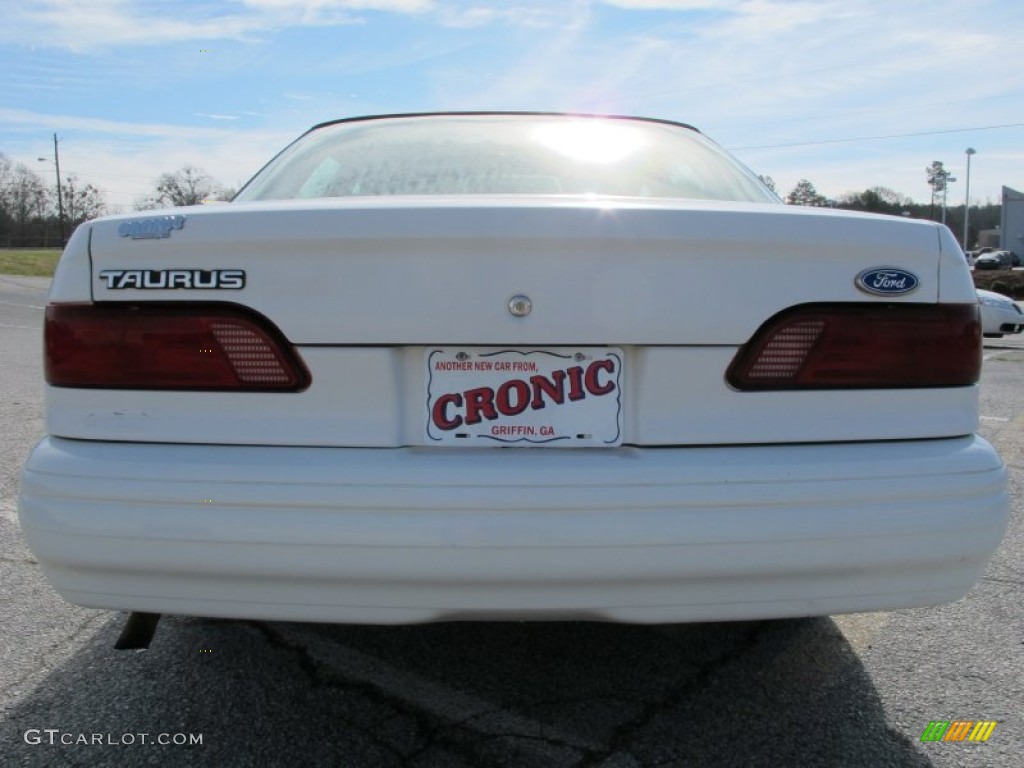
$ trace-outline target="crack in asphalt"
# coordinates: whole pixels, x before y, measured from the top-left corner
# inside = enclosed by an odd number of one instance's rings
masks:
[[[483,741],[520,740],[542,743],[547,746],[566,749],[584,756],[596,751],[592,747],[548,734],[544,734],[544,723],[538,723],[539,735],[513,731],[501,731],[488,728],[484,725],[474,728],[466,728],[473,722],[491,716],[499,716],[508,713],[508,708],[497,706],[474,713],[459,720],[439,725],[430,735],[430,741],[421,749],[410,755],[409,760],[413,761],[436,746],[448,747],[452,745],[452,740],[458,731],[465,729],[475,737],[484,737]],[[556,706],[566,704],[592,703],[598,701],[606,701],[620,703],[629,703],[628,698],[609,696],[576,696],[551,699],[531,699],[523,704],[528,707]]]
[[[373,681],[355,679],[317,659],[306,645],[289,639],[269,625],[258,622],[242,622],[258,631],[271,646],[289,653],[314,685],[363,694],[392,708],[396,714],[378,719],[371,728],[404,716],[415,726],[417,746],[404,752],[385,742],[359,724],[348,724],[401,761],[403,765],[410,766],[432,751],[444,751],[474,765],[481,764],[480,746],[501,741],[510,746],[518,740],[521,749],[531,753],[533,744],[570,751],[576,755],[586,755],[595,751],[592,744],[583,744],[548,733],[544,723],[524,721],[506,708],[498,706],[482,706],[457,719],[425,711]],[[502,731],[468,727],[474,722],[490,716],[515,718],[521,730]],[[561,698],[551,702],[579,702],[581,698]],[[532,757],[549,758],[550,754],[546,751]],[[465,737],[473,740],[469,744]]]
[[[52,655],[67,646],[73,643],[88,630],[93,628],[92,625],[101,623],[109,618],[109,614],[105,612],[100,612],[85,619],[69,634],[62,635],[61,639],[56,641],[36,655],[36,663],[25,673],[0,689],[0,697],[6,697],[9,692],[21,685],[38,673],[46,670],[50,667],[49,660]]]
[[[403,701],[392,696],[385,690],[370,683],[345,678],[328,665],[314,658],[307,648],[301,644],[290,640],[267,624],[260,622],[247,621],[241,623],[256,630],[270,646],[287,653],[294,658],[297,665],[313,686],[347,692],[357,692],[383,702],[411,720],[417,732],[417,740],[424,738],[423,734],[432,731],[434,727],[427,715],[409,706]],[[348,725],[362,734],[372,743],[403,762],[409,756],[359,724],[348,721]]]
[[[655,701],[648,702],[638,717],[615,728],[606,749],[601,751],[592,751],[572,768],[597,768],[600,764],[620,754],[630,756],[629,749],[637,733],[647,726],[661,713],[708,688],[714,682],[713,677],[755,649],[771,622],[759,622],[752,627],[737,640],[733,647],[715,658],[698,665],[693,678],[674,692]]]
[[[985,576],[980,580],[983,582],[993,582],[1012,585],[1015,586],[1024,586],[1024,580],[997,577],[993,576]]]
[[[430,713],[372,681],[355,679],[317,658],[303,643],[288,639],[284,634],[262,622],[242,622],[257,631],[269,645],[290,655],[314,686],[362,694],[391,708],[395,714],[379,718],[370,728],[350,721],[349,726],[361,733],[372,743],[393,756],[401,765],[410,766],[432,752],[446,753],[473,765],[480,764],[481,748],[499,741],[514,750],[518,746],[530,753],[532,744],[567,751],[579,756],[572,768],[595,768],[618,756],[633,759],[629,751],[637,735],[659,715],[710,687],[718,674],[750,653],[758,644],[772,622],[758,622],[736,640],[730,648],[712,659],[696,666],[696,671],[688,682],[655,701],[635,702],[641,710],[635,718],[614,727],[611,737],[595,746],[546,733],[545,724],[538,722],[529,732],[488,730],[484,723],[472,728],[473,723],[490,716],[509,716],[509,709],[498,706],[482,708],[456,720]],[[403,751],[373,733],[372,729],[399,718],[411,722],[415,730],[415,747]],[[530,706],[580,703],[582,697],[563,697],[556,699],[529,701]],[[609,701],[632,702],[629,698],[606,696]],[[549,753],[545,752],[534,757],[551,758]]]
[[[483,758],[479,753],[482,746],[489,744],[501,744],[508,747],[520,746],[520,751],[525,751],[535,746],[566,749],[577,755],[586,755],[589,750],[541,735],[533,735],[521,733],[492,733],[470,730],[466,734],[473,736],[473,742],[469,744],[460,744],[456,739],[454,733],[439,737],[424,748],[410,755],[405,765],[411,767],[414,762],[429,751],[435,749],[443,749],[458,756],[473,765],[480,765]],[[545,750],[537,757],[550,759],[550,750]],[[467,750],[473,754],[466,754]],[[514,761],[508,764],[515,765]]]

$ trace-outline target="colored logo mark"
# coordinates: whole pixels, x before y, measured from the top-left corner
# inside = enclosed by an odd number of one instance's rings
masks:
[[[983,742],[988,740],[997,724],[997,721],[931,721],[920,737],[921,742],[933,742],[942,741],[961,742],[966,741]]]
[[[912,273],[902,269],[891,267],[878,267],[862,271],[855,279],[855,283],[860,290],[877,295],[899,295],[913,292],[918,286],[920,281],[917,276]]]

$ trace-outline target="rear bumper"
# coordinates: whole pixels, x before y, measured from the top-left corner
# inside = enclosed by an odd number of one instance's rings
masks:
[[[638,622],[701,621],[816,615],[936,604],[960,598],[978,579],[1005,531],[1009,507],[1004,466],[989,444],[974,436],[946,440],[766,447],[620,449],[597,451],[280,448],[107,443],[45,438],[32,453],[22,477],[19,516],[30,545],[56,589],[70,602],[91,607],[222,617],[365,623],[392,623],[471,618],[580,618]]]

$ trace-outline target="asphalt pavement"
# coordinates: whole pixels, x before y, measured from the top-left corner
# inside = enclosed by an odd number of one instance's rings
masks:
[[[936,608],[801,620],[642,627],[585,623],[458,623],[388,628],[164,618],[148,652],[113,651],[125,615],[71,607],[52,592],[20,535],[15,512],[18,471],[33,443],[42,436],[41,325],[47,280],[0,276],[0,594],[4,595],[0,623],[0,764],[15,766],[276,766],[323,765],[388,767],[566,766],[615,768],[673,766],[1020,766],[1024,752],[1024,385],[1024,344],[1014,338],[987,342],[981,387],[982,434],[995,444],[1010,468],[1013,511],[1009,532],[982,582],[961,602]],[[921,742],[922,732],[935,720],[995,720],[997,725],[986,743]]]

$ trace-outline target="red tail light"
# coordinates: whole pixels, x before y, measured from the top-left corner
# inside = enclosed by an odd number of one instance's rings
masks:
[[[45,377],[52,386],[92,388],[245,391],[299,391],[309,386],[310,374],[291,345],[265,317],[233,305],[205,304],[151,304],[48,305],[45,320]]]
[[[730,385],[739,390],[768,390],[957,387],[977,383],[981,366],[981,330],[977,307],[973,304],[922,305],[906,304],[843,304],[839,305],[803,305],[786,310],[766,322],[736,356],[725,375]]]

